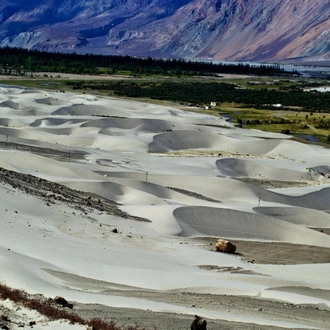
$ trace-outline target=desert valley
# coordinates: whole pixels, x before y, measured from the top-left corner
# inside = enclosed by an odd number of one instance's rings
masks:
[[[188,329],[195,313],[205,318],[209,329],[328,329],[330,320],[330,213],[330,148],[296,141],[289,135],[237,128],[223,117],[180,109],[174,106],[155,104],[89,94],[45,90],[1,85],[0,90],[0,280],[3,284],[47,297],[63,296],[73,304],[73,311],[88,318],[97,317],[113,320],[126,326],[132,324],[148,329]],[[237,247],[235,255],[215,252],[215,244],[219,238],[231,240]],[[78,328],[82,326],[51,322],[44,319],[34,324],[33,329]],[[0,301],[2,314],[17,309],[5,301]],[[18,329],[19,323],[12,322],[11,329]]]

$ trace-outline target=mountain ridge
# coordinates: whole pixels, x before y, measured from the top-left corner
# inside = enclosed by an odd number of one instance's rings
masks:
[[[43,0],[37,3],[27,0],[2,0],[0,4],[0,46],[20,47],[37,50],[125,55],[193,58],[242,61],[275,61],[295,59],[299,61],[325,61],[330,59],[330,45],[328,41],[330,30],[329,3],[324,0],[315,1],[307,0],[286,1],[256,0],[142,0],[138,1],[128,0],[97,0],[67,1]]]

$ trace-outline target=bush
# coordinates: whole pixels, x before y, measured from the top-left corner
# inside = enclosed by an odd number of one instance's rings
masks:
[[[87,320],[72,312],[62,308],[58,305],[51,299],[34,298],[22,290],[9,288],[9,287],[5,285],[0,283],[0,298],[4,300],[8,299],[16,303],[20,304],[29,309],[34,310],[47,317],[51,320],[56,320],[63,319],[67,320],[72,324],[76,323],[92,327],[96,330],[102,329],[103,330],[136,330],[139,329],[135,326],[123,327],[117,326],[114,321],[110,321],[110,322],[95,318]]]

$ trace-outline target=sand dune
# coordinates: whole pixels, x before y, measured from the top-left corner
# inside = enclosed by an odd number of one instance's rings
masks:
[[[58,128],[58,126],[63,125],[68,126],[68,123],[71,127],[71,125],[76,124],[78,125],[79,124],[86,122],[86,119],[82,119],[76,118],[69,120],[66,118],[59,118],[49,117],[47,118],[37,119],[30,124],[31,127],[46,127],[50,128],[53,127]]]
[[[60,99],[49,97],[45,98],[37,99],[34,101],[39,104],[48,105],[61,105],[63,103]]]
[[[318,272],[317,264],[298,267],[290,265],[259,265],[246,262],[237,255],[218,254],[196,243],[195,238],[225,238],[272,244],[290,243],[293,248],[286,253],[294,253],[295,243],[325,249],[330,248],[330,236],[326,234],[330,224],[330,149],[292,141],[290,136],[236,128],[221,117],[183,111],[173,107],[100,97],[93,95],[55,92],[0,86],[0,167],[25,174],[24,179],[8,182],[8,175],[0,173],[0,253],[1,281],[11,286],[51,296],[62,295],[72,300],[147,311],[196,314],[196,309],[187,305],[186,299],[200,295],[205,299],[221,300],[226,295],[264,298],[297,303],[299,294],[305,303],[330,305],[329,297],[326,292],[330,286],[327,274],[328,264],[322,265],[324,273]],[[239,309],[234,313],[221,310],[209,300],[197,311],[211,319],[243,322],[252,329],[253,325],[298,328],[322,328],[321,321],[316,321],[316,309],[311,309],[306,319],[297,314],[291,319],[290,313],[266,314]],[[108,199],[116,202],[116,212],[111,212],[103,205]],[[38,185],[43,179],[51,181],[37,195]],[[65,194],[67,187],[81,191],[70,197]],[[165,302],[156,300],[174,294],[176,298]],[[215,330],[218,324],[210,322],[210,329]],[[55,183],[63,185],[53,193]],[[310,228],[325,229],[323,233]]]
[[[330,187],[323,187],[325,188],[320,187],[319,190],[305,194],[301,190],[302,196],[296,196],[286,195],[283,189],[283,193],[264,191],[264,190],[260,192],[260,188],[256,188],[255,191],[257,195],[262,196],[262,200],[268,202],[278,203],[283,204],[314,209],[319,210],[325,210],[323,211],[329,210],[330,192]]]
[[[8,101],[4,101],[0,103],[0,107],[5,107],[10,108],[14,110],[18,110],[20,107],[21,106],[17,103],[13,101],[9,100]]]
[[[286,168],[279,168],[270,166],[265,164],[261,164],[255,161],[251,160],[247,160],[231,158],[224,159],[219,159],[216,163],[219,169],[225,176],[237,178],[242,177],[273,180],[284,181],[291,181],[312,180],[313,178],[312,174],[306,169],[304,172]]]
[[[149,152],[168,152],[174,150],[197,149],[197,148],[206,149],[210,149],[211,148],[221,152],[222,151],[234,153],[239,153],[247,155],[253,155],[262,156],[264,155],[276,157],[283,157],[294,160],[304,159],[305,155],[310,153],[314,153],[318,150],[313,147],[296,142],[282,139],[266,139],[248,137],[244,139],[231,136],[220,135],[216,133],[204,132],[195,129],[192,131],[178,131],[163,133],[155,136],[154,139],[149,148]]]
[[[304,225],[308,227],[321,228],[330,228],[330,214],[318,210],[299,207],[259,207],[254,209],[254,211],[261,214],[272,216],[285,221],[290,222],[295,224]]]
[[[19,120],[14,118],[0,118],[0,126],[9,127],[7,126],[22,127],[26,127],[26,122],[25,124],[23,120]]]
[[[272,203],[284,206],[288,205],[309,208],[319,210],[329,210],[329,187],[316,186],[314,191],[309,193],[303,191],[305,189],[300,189],[301,195],[296,196],[291,194],[284,189],[272,191],[248,182],[219,177],[215,178],[211,177],[187,176],[183,177],[174,175],[160,175],[148,174],[148,181],[162,185],[171,187],[184,189],[224,203],[234,204],[243,203],[252,207],[257,207],[259,199],[262,204],[267,203]],[[146,172],[134,173],[124,171],[122,172],[112,172],[108,176],[122,177],[137,180],[145,180]]]
[[[175,210],[174,214],[176,218],[182,226],[184,235],[196,235],[201,234],[219,236],[225,238],[255,239],[259,240],[280,241],[301,244],[305,244],[307,240],[311,245],[330,247],[330,237],[326,235],[306,228],[282,221],[274,217],[263,216],[257,214],[226,209],[198,207],[183,207]]]
[[[310,170],[317,173],[323,175],[321,176],[325,176],[329,177],[330,175],[330,166],[324,165],[322,166],[318,166],[310,168]]]
[[[108,199],[113,200],[119,203],[127,205],[153,205],[166,204],[162,198],[158,198],[157,194],[149,193],[140,189],[135,189],[130,187],[130,185],[122,185],[115,183],[111,183],[89,182],[87,187],[85,182],[63,182],[68,186],[75,189],[92,192],[101,196]]]
[[[106,128],[129,129],[135,129],[140,131],[153,132],[161,132],[173,129],[174,124],[172,122],[154,119],[149,119],[127,118],[106,118],[104,119],[95,120],[87,122],[81,125],[81,127],[91,127]]]
[[[210,148],[218,143],[220,146],[221,137],[214,134],[207,133],[195,131],[173,131],[175,132],[163,133],[155,136],[153,141],[150,145],[149,150],[151,152],[165,152],[175,150],[205,148],[205,149]]]
[[[94,115],[98,116],[103,115],[115,115],[112,113],[110,113],[109,109],[105,108],[107,107],[100,106],[80,104],[76,104],[69,106],[60,108],[52,113],[52,115],[66,115],[75,116],[90,115]]]

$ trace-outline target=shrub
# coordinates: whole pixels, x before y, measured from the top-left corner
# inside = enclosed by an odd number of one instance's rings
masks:
[[[33,298],[23,290],[9,288],[9,287],[5,285],[0,283],[0,298],[4,300],[8,299],[16,303],[18,303],[29,309],[35,310],[41,314],[47,317],[51,320],[56,320],[63,319],[67,320],[72,324],[78,323],[79,324],[89,326],[96,330],[102,329],[103,330],[136,330],[139,328],[135,326],[123,327],[119,326],[113,321],[105,321],[98,318],[87,320],[72,312],[65,309],[54,303],[52,299]],[[144,328],[139,330],[145,330]]]

